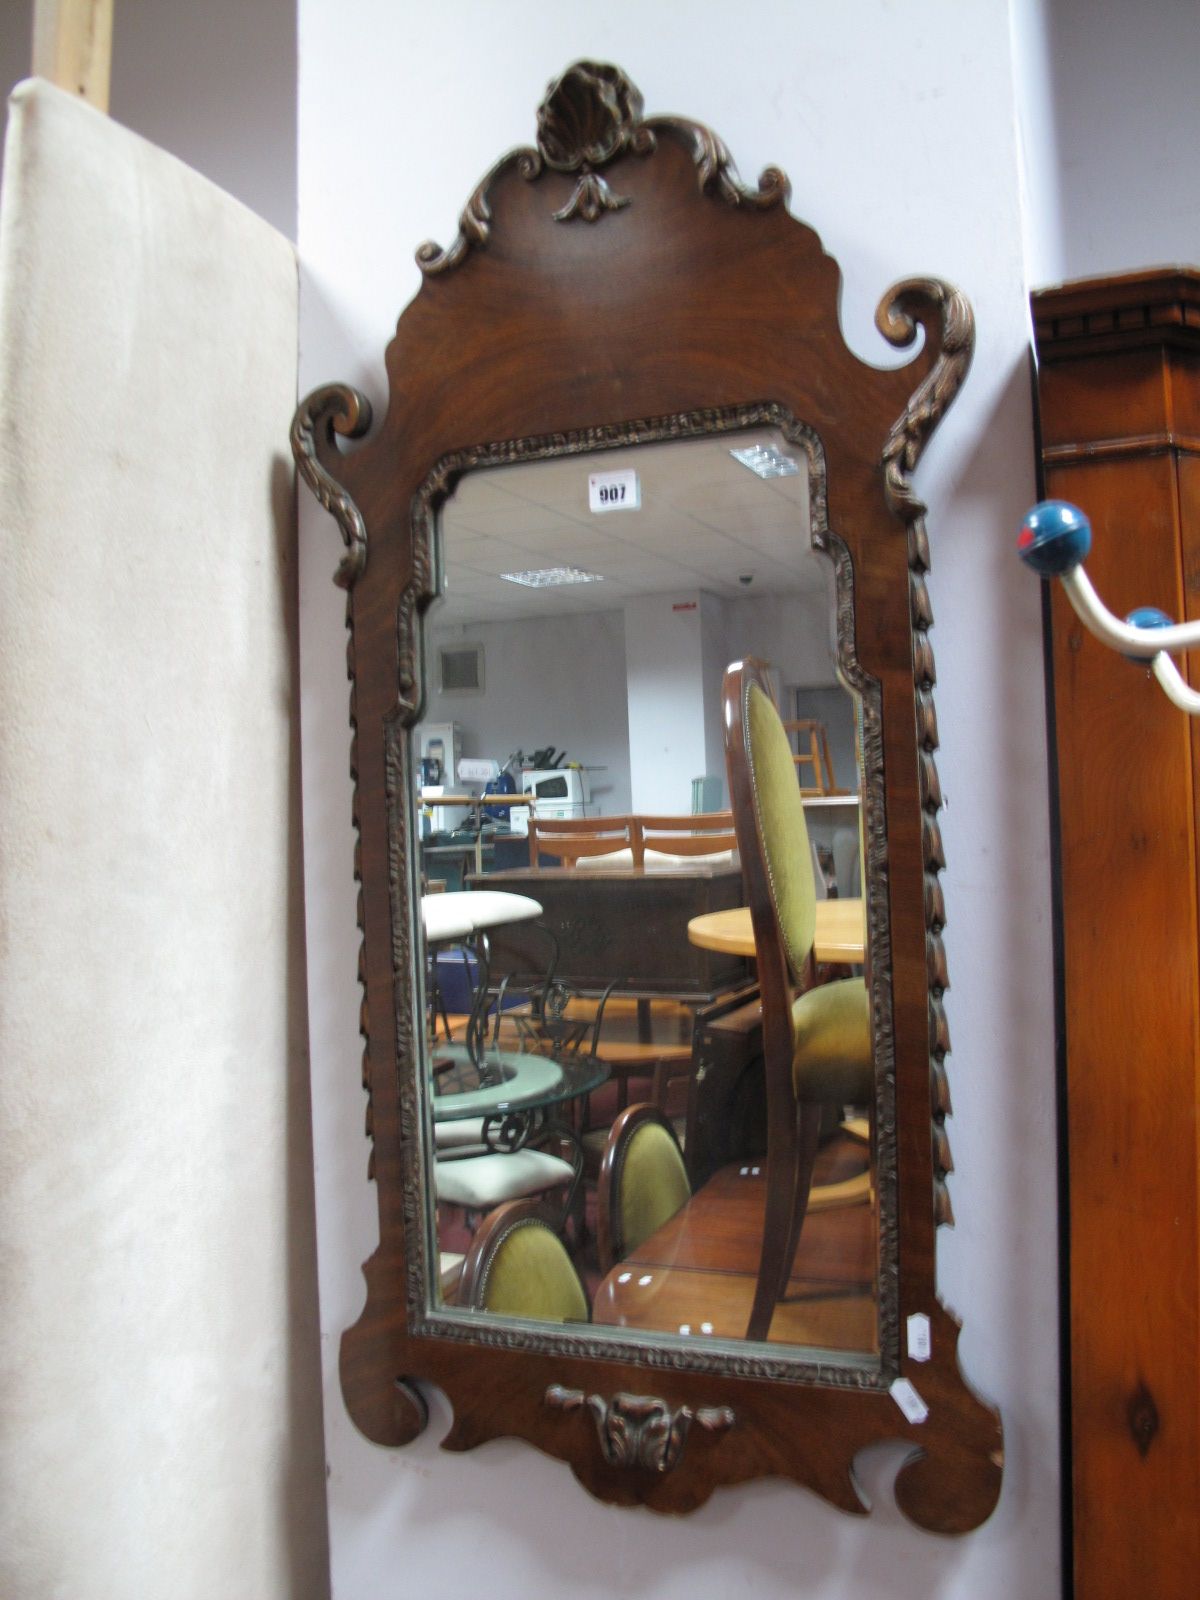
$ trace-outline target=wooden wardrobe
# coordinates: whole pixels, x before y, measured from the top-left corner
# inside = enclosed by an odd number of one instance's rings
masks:
[[[1200,1170],[1197,1135],[1200,1019],[1197,919],[1197,779],[1200,772],[1200,724],[1171,705],[1144,668],[1124,660],[1086,633],[1057,584],[1051,586],[1052,698],[1061,870],[1067,1162],[1063,1224],[1068,1248],[1070,1441],[1075,1595],[1082,1600],[1124,1600],[1131,1595],[1193,1600],[1200,1575]],[[1178,620],[1200,615],[1200,272],[1174,268],[1068,284],[1033,295],[1045,495],[1077,502],[1093,521],[1094,544],[1086,569],[1107,606],[1120,617],[1139,604],[1156,605]],[[1184,668],[1190,684],[1200,683],[1199,653]]]

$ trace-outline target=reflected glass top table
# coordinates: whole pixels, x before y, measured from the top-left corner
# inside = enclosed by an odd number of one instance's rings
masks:
[[[542,1111],[592,1092],[609,1078],[609,1066],[590,1055],[574,1054],[557,1057],[488,1047],[477,1064],[464,1044],[452,1043],[433,1046],[434,1090],[431,1101],[434,1120],[439,1122],[475,1117],[498,1117]]]
[[[573,1173],[563,1205],[563,1217],[570,1214],[583,1174],[583,1149],[577,1130],[566,1121],[554,1120],[554,1109],[587,1095],[607,1080],[610,1068],[593,1056],[582,1054],[547,1055],[490,1048],[477,1058],[463,1044],[435,1045],[432,1059],[433,1093],[431,1097],[433,1121],[451,1132],[451,1139],[438,1150],[439,1172],[474,1157],[480,1144],[486,1149],[485,1161],[516,1157],[532,1141],[541,1143],[549,1134],[571,1145]],[[453,1126],[475,1118],[480,1125],[463,1148],[454,1149]],[[454,1198],[446,1183],[439,1179],[439,1192]]]

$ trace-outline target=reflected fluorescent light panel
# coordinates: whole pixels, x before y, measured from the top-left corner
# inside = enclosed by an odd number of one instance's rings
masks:
[[[498,575],[505,581],[534,589],[604,581],[602,576],[569,565],[504,573]]]
[[[741,449],[733,449],[729,452],[738,461],[764,480],[798,475],[800,468],[798,462],[772,446],[760,444]]]

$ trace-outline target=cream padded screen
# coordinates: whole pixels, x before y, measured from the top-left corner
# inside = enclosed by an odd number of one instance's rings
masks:
[[[295,399],[297,286],[289,242],[198,175],[60,91],[32,81],[12,99],[0,227],[0,1312],[0,1595],[78,1600],[284,1600],[327,1593],[300,901],[293,667],[295,570],[288,426]]]

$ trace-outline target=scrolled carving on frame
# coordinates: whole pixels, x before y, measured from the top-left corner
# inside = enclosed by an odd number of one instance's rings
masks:
[[[491,211],[487,194],[496,179],[502,172],[515,165],[521,176],[532,182],[543,170],[542,158],[537,150],[525,146],[510,152],[487,173],[473,192],[459,217],[459,232],[451,246],[444,249],[431,240],[424,241],[416,251],[415,258],[423,274],[435,276],[452,269],[465,258],[473,246],[485,246],[491,231]]]
[[[510,152],[485,175],[461,213],[457,238],[444,250],[431,240],[420,245],[416,260],[426,276],[442,274],[461,263],[472,248],[486,246],[493,222],[488,193],[499,176],[514,166],[526,181],[536,181],[547,169],[576,177],[575,188],[566,203],[551,213],[556,221],[569,222],[579,217],[592,224],[632,203],[628,197],[615,194],[599,170],[626,153],[649,157],[656,149],[658,131],[684,139],[697,169],[700,192],[731,204],[763,209],[785,203],[790,193],[789,179],[778,166],[765,168],[755,189],[742,183],[725,143],[713,131],[691,120],[671,115],[642,119],[643,98],[623,70],[603,63],[579,60],[549,85],[538,111],[536,148],[524,146]]]
[[[882,453],[885,493],[889,508],[907,523],[914,672],[925,889],[934,1221],[939,1225],[953,1225],[954,1217],[946,1179],[954,1167],[944,1123],[951,1106],[945,1063],[951,1044],[943,997],[950,984],[942,935],[945,918],[939,875],[946,865],[937,815],[944,801],[934,755],[939,740],[932,691],[935,680],[934,656],[928,637],[934,619],[926,579],[930,566],[929,544],[924,522],[925,506],[912,491],[911,476],[928,440],[962,384],[974,353],[974,316],[963,293],[940,280],[918,278],[894,284],[877,307],[875,323],[886,339],[902,348],[912,343],[919,323],[930,339],[936,321],[940,347],[934,364],[891,429]]]
[[[701,193],[717,195],[727,203],[763,210],[786,203],[790,195],[790,181],[783,170],[773,165],[766,167],[760,175],[757,188],[753,189],[742,182],[732,158],[723,141],[710,129],[689,119],[670,116],[660,116],[648,120],[644,125],[652,134],[660,130],[676,133],[690,143]]]
[[[322,506],[336,518],[348,549],[333,578],[339,586],[350,590],[366,566],[367,538],[364,521],[352,498],[331,469],[339,456],[334,435],[355,439],[365,434],[371,425],[372,413],[368,398],[348,385],[330,384],[313,391],[297,408],[291,428],[291,448],[299,472]]]
[[[597,222],[605,212],[623,209],[631,203],[628,197],[615,195],[603,177],[596,173],[588,172],[581,175],[570,199],[563,207],[553,213],[554,219],[561,222],[571,221],[577,216],[588,222]]]
[[[555,1384],[546,1389],[545,1403],[553,1409],[569,1412],[586,1408],[595,1421],[601,1452],[607,1465],[665,1475],[679,1462],[692,1424],[718,1437],[733,1426],[737,1417],[729,1406],[692,1408],[686,1405],[674,1408],[658,1397],[617,1393],[606,1401],[603,1397]]]
[[[876,327],[893,346],[906,349],[915,339],[918,325],[925,327],[927,339],[932,337],[936,325],[940,349],[933,367],[914,392],[901,417],[894,423],[882,453],[887,501],[891,510],[911,524],[923,516],[926,508],[912,492],[910,478],[930,436],[960,388],[972,361],[974,346],[974,317],[969,302],[959,290],[937,278],[913,278],[896,283],[882,299],[875,313]]]
[[[420,1138],[420,1099],[418,1089],[418,1051],[413,996],[417,991],[416,972],[421,952],[411,933],[419,922],[419,907],[414,880],[416,865],[408,845],[407,813],[412,791],[411,755],[406,727],[401,717],[392,718],[385,734],[385,787],[389,838],[388,875],[391,906],[392,963],[395,974],[407,974],[407,980],[394,984],[394,1021],[399,1087],[399,1134],[416,1169],[415,1182],[402,1188],[401,1202],[406,1238],[415,1242],[410,1254],[422,1258],[423,1273],[429,1270],[418,1241],[423,1240],[422,1196],[428,1180]],[[412,1297],[410,1280],[409,1315],[418,1309]]]
[[[396,709],[405,727],[416,720],[423,702],[424,651],[420,617],[434,597],[434,524],[438,498],[427,494],[414,499],[411,522],[412,530],[411,573],[401,593],[398,606],[396,644],[397,686]],[[439,479],[436,486],[439,497],[446,492],[446,479]]]
[[[348,549],[333,577],[336,584],[350,591],[367,564],[367,538],[364,520],[350,495],[331,470],[339,458],[335,435],[351,438],[361,437],[371,426],[372,412],[368,398],[348,385],[334,384],[315,389],[297,408],[290,431],[291,448],[299,472],[325,510],[335,516]],[[367,1171],[368,1181],[374,1178],[374,1110],[370,1047],[370,1024],[365,982],[365,935],[358,794],[358,728],[355,647],[352,603],[347,594],[345,621],[348,632],[346,666],[350,687],[349,718],[351,733],[349,764],[352,787],[352,821],[355,837],[353,873],[357,885],[356,914],[359,933],[358,980],[362,991],[358,1030],[363,1040],[361,1079],[366,1098],[363,1131],[372,1144]]]

